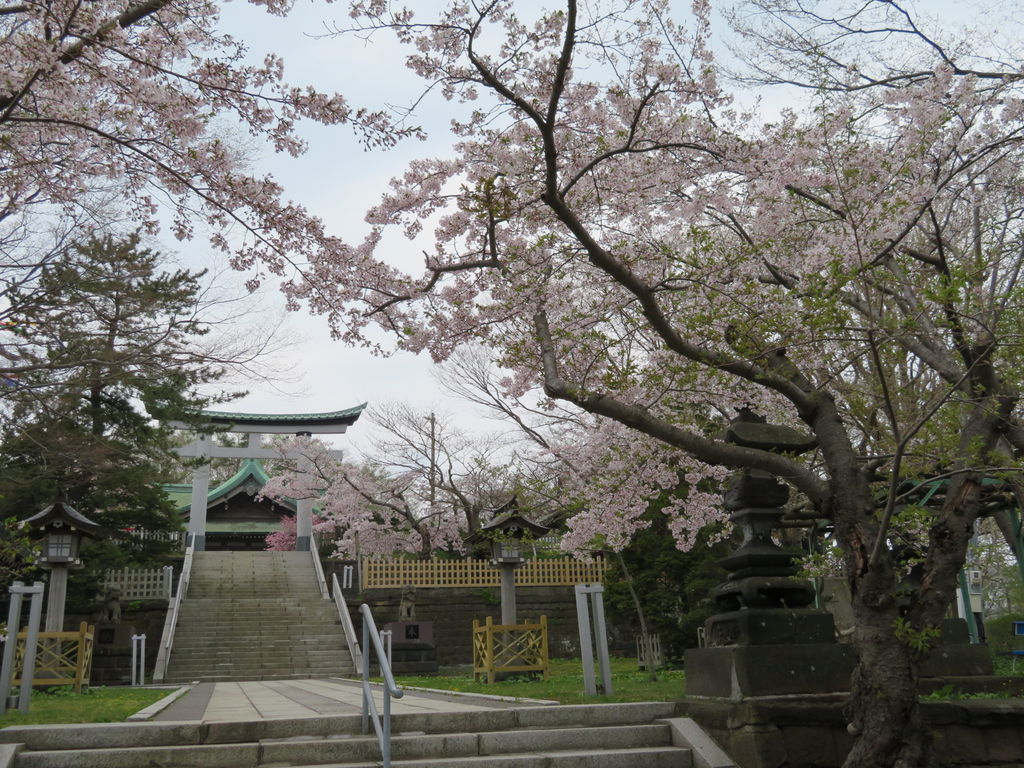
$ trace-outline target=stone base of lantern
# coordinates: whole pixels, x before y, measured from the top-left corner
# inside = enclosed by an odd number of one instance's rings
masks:
[[[705,624],[706,644],[711,647],[742,645],[827,644],[835,642],[835,627],[832,615],[827,612],[808,609],[765,609],[749,608],[718,614],[709,618]]]
[[[708,647],[686,651],[686,695],[738,700],[751,697],[802,694],[816,694],[848,691],[856,658],[851,646],[836,643],[833,616],[827,612],[807,609],[748,608],[715,615],[704,624]]]
[[[850,678],[856,662],[854,651],[849,645],[830,643],[731,646],[691,649],[685,653],[686,695],[708,697],[737,701],[749,697],[842,692],[849,690]]]

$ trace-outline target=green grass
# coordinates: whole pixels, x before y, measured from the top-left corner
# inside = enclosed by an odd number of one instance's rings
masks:
[[[442,674],[437,676],[396,676],[399,685],[522,698],[554,700],[564,704],[675,700],[683,697],[683,670],[658,670],[658,682],[651,682],[647,673],[638,671],[635,659],[613,657],[611,661],[613,696],[586,696],[580,660],[552,659],[549,680],[512,679],[492,684],[474,682],[472,672],[467,668],[442,668]],[[601,676],[597,673],[598,683]]]
[[[0,728],[15,725],[68,723],[87,723],[120,722],[132,714],[169,694],[169,690],[163,690],[123,687],[91,688],[80,694],[74,694],[72,687],[51,688],[48,693],[41,690],[33,691],[29,713],[22,713],[16,709],[7,711],[5,715],[0,716]]]

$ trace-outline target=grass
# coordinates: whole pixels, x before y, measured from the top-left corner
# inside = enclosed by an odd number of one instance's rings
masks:
[[[119,722],[143,708],[169,694],[168,690],[120,687],[90,688],[77,695],[70,686],[33,691],[29,713],[23,713],[14,708],[0,717],[0,728],[16,725],[41,724]]]
[[[474,682],[472,671],[465,667],[442,669],[442,674],[437,676],[418,676],[404,675],[396,676],[399,685],[522,698],[554,700],[564,704],[671,700],[683,698],[683,670],[658,670],[658,682],[651,682],[647,673],[638,671],[635,659],[615,658],[611,659],[613,696],[585,696],[581,660],[551,659],[549,680],[510,679],[492,684]]]

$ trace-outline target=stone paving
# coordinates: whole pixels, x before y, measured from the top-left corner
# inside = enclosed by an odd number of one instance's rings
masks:
[[[244,721],[340,714],[355,714],[361,712],[361,688],[358,682],[336,679],[301,679],[266,681],[200,683],[157,715],[154,721]],[[440,712],[461,712],[518,706],[537,706],[537,701],[510,701],[486,697],[450,695],[441,692],[406,691],[401,699],[392,698],[391,709],[393,714]],[[375,698],[379,709],[383,706],[381,689],[375,685]]]

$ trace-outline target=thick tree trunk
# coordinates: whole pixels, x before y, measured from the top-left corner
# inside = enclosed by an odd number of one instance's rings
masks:
[[[854,639],[859,655],[859,662],[851,681],[851,693],[845,709],[849,731],[855,738],[853,747],[842,768],[925,768],[934,764],[930,759],[930,738],[921,714],[917,693],[917,675],[914,653],[908,645],[895,636],[894,627],[899,614],[894,606],[888,609],[868,607],[855,601],[854,613],[856,622]]]
[[[854,744],[842,768],[928,768],[929,740],[918,705],[916,664],[911,646],[896,636],[900,610],[897,600],[901,577],[887,546],[872,563],[871,552],[876,538],[880,533],[875,500],[867,477],[831,400],[824,395],[817,411],[809,422],[817,437],[831,480],[830,510],[836,534],[844,552],[845,570],[849,581],[855,624],[853,639],[859,660],[851,681],[851,692],[845,710]]]

